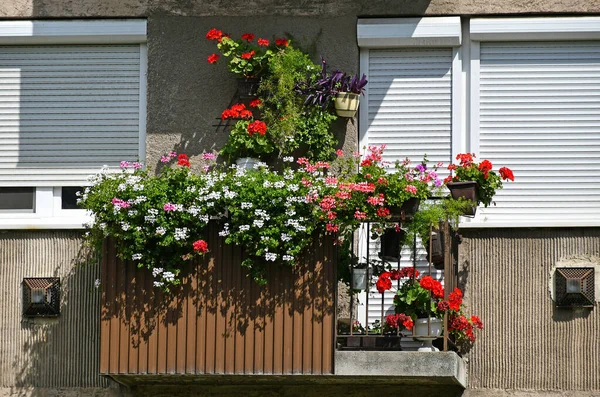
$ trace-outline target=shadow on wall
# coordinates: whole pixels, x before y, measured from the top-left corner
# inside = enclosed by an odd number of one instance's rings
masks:
[[[223,238],[218,237],[218,225],[210,225],[207,240],[212,252],[182,270],[182,284],[173,288],[168,293],[154,287],[151,272],[117,260],[114,244],[109,244],[105,250],[103,265],[103,298],[101,320],[102,360],[113,374],[117,366],[113,360],[123,363],[123,359],[112,356],[117,348],[125,349],[135,357],[125,361],[128,371],[136,373],[149,360],[148,373],[161,372],[160,368],[150,368],[154,359],[149,352],[158,350],[159,362],[161,351],[173,349],[178,342],[183,342],[183,347],[177,347],[177,355],[211,348],[228,340],[244,340],[235,348],[244,350],[243,345],[264,343],[265,350],[278,343],[270,343],[268,338],[281,338],[279,346],[283,345],[284,335],[301,335],[310,332],[332,340],[335,293],[335,251],[331,240],[316,241],[307,251],[305,259],[292,268],[275,265],[268,265],[267,286],[258,286],[240,265],[244,254],[239,247],[226,245]]]
[[[45,395],[44,388],[85,387],[104,388],[110,385],[108,381],[98,375],[98,344],[99,292],[94,289],[94,280],[99,277],[99,265],[97,261],[89,264],[76,263],[77,259],[68,259],[69,250],[65,247],[65,254],[62,259],[52,258],[52,253],[44,250],[47,255],[47,261],[54,265],[54,270],[27,269],[22,273],[26,277],[49,276],[60,277],[61,285],[60,317],[56,318],[33,318],[21,317],[20,328],[14,327],[16,333],[14,343],[18,349],[14,357],[12,367],[16,395],[38,396]],[[18,297],[14,302],[20,313],[22,302]],[[26,260],[18,257],[13,260]],[[19,297],[21,292],[21,285],[19,285]]]

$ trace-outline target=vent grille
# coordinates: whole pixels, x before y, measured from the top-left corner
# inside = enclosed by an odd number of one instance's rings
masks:
[[[23,314],[28,317],[47,316],[58,316],[60,313],[60,278],[25,278],[23,281]]]
[[[555,272],[555,296],[557,307],[593,307],[595,302],[594,289],[594,268],[557,268]]]

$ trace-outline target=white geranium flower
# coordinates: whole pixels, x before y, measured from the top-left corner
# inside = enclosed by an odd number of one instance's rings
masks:
[[[156,230],[156,234],[160,235],[164,235],[166,233],[166,229],[163,227],[158,227]]]
[[[133,255],[132,256],[132,260],[140,260],[142,258],[142,254],[138,253],[137,253]]]

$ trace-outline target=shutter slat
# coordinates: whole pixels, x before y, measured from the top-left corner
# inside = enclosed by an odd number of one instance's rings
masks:
[[[516,182],[507,183],[494,199],[496,205],[480,209],[475,221],[496,222],[516,222],[525,224],[529,222],[560,221],[587,222],[600,216],[600,121],[600,42],[575,42],[563,43],[541,42],[480,43],[480,158],[488,158],[496,165],[507,166],[514,170]]]
[[[4,186],[75,186],[87,183],[88,176],[98,172],[105,163],[118,171],[120,160],[137,160],[139,155],[140,45],[63,46],[20,46],[0,47],[0,177],[0,183]]]

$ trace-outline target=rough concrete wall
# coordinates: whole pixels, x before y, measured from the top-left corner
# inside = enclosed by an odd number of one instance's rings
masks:
[[[215,16],[219,15],[236,16],[261,15],[294,16],[309,16],[370,15],[374,16],[419,15],[438,15],[442,14],[465,15],[529,13],[589,13],[600,12],[600,0],[534,0],[530,1],[514,0],[400,0],[396,1],[386,0],[352,0],[348,1],[332,0],[305,1],[289,0],[274,1],[270,0],[232,1],[170,0],[6,0],[0,4],[0,17],[15,18],[46,17],[144,17],[158,13],[188,16]]]
[[[578,229],[509,229],[461,230],[464,237],[460,250],[460,283],[466,286],[466,302],[469,312],[480,316],[485,326],[469,355],[469,387],[473,389],[466,396],[504,396],[504,390],[527,390],[572,392],[564,395],[589,396],[583,391],[600,393],[600,308],[597,303],[595,309],[557,309],[551,299],[549,289],[549,280],[553,266],[558,262],[600,253],[600,228],[582,228]]]
[[[31,387],[39,388],[37,392],[46,388],[74,388],[85,387],[97,394],[109,386],[109,381],[99,376],[99,292],[94,289],[94,282],[99,276],[99,267],[96,263],[83,266],[76,264],[81,244],[81,233],[66,231],[28,232],[0,232],[0,299],[2,311],[0,318],[0,395],[16,394],[27,395],[32,393]],[[61,315],[57,318],[26,318],[22,316],[22,293],[21,282],[24,277],[61,277]]]
[[[225,131],[216,132],[216,125],[222,111],[229,106],[235,92],[235,77],[227,71],[224,61],[214,65],[207,64],[206,56],[217,51],[214,42],[207,41],[204,36],[210,28],[216,27],[237,36],[245,32],[254,32],[257,36],[266,38],[279,37],[285,32],[291,34],[297,44],[311,53],[314,61],[318,62],[320,54],[324,56],[331,67],[354,72],[358,71],[358,48],[356,44],[356,21],[355,17],[319,18],[261,17],[244,19],[228,17],[205,18],[189,17],[159,16],[148,19],[148,87],[147,162],[154,167],[159,165],[160,156],[170,150],[188,153],[192,158],[205,150],[220,149],[226,142],[229,133]],[[356,148],[358,136],[356,119],[338,118],[333,127],[341,146],[350,151]]]

